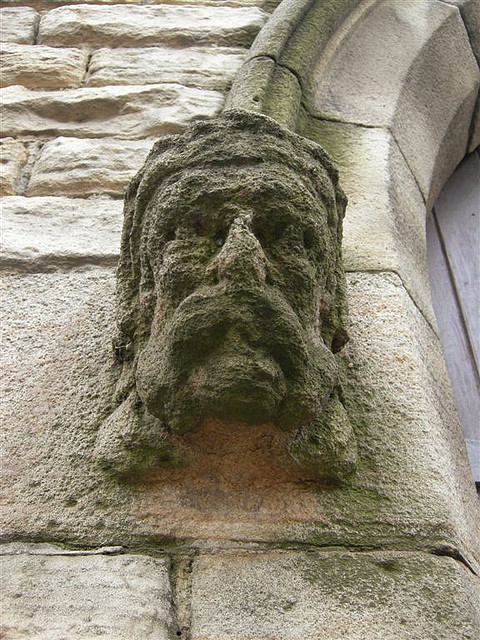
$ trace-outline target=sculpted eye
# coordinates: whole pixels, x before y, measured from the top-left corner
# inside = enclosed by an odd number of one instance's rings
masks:
[[[192,226],[194,231],[196,235],[200,236],[204,236],[208,234],[209,228],[208,230],[208,225],[206,221],[203,217],[204,216],[199,215],[194,221]]]
[[[308,249],[312,248],[313,245],[315,240],[315,229],[313,226],[309,226],[304,230],[303,235],[303,243],[305,248]]]
[[[224,245],[228,234],[228,231],[225,229],[221,229],[217,231],[217,232],[213,237],[212,239],[213,243],[216,247],[220,247]]]
[[[165,238],[165,242],[170,242],[174,240],[176,236],[176,232],[175,229],[169,229],[165,232],[164,236]]]

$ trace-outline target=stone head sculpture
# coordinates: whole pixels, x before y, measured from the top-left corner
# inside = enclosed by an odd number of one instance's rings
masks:
[[[341,259],[342,222],[346,201],[337,181],[337,174],[325,152],[318,145],[294,134],[267,117],[246,112],[230,112],[214,120],[193,125],[184,134],[165,137],[155,144],[144,166],[131,183],[125,200],[125,217],[117,282],[117,335],[115,342],[116,358],[124,363],[117,391],[118,408],[103,425],[97,443],[97,456],[107,466],[119,471],[177,459],[170,439],[193,429],[207,416],[249,424],[270,422],[292,432],[291,454],[303,465],[318,468],[321,477],[343,477],[353,470],[355,454],[354,438],[339,396],[338,368],[334,354],[347,342],[344,274]]]

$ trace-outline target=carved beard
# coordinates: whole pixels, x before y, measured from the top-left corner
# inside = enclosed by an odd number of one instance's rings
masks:
[[[209,415],[236,420],[250,424],[270,421],[285,429],[292,429],[308,423],[320,413],[323,404],[337,382],[337,367],[334,357],[324,344],[317,332],[305,329],[290,306],[275,288],[267,286],[245,291],[213,286],[200,289],[186,298],[164,322],[154,319],[148,343],[138,358],[136,377],[137,390],[150,413],[168,423],[175,434],[192,430],[202,418]]]

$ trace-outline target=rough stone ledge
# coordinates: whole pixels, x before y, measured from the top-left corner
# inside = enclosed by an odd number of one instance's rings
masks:
[[[73,267],[83,263],[108,264],[115,264],[118,257],[122,219],[122,201],[105,198],[94,198],[84,199],[60,197],[29,197],[13,196],[0,199],[3,215],[3,230],[2,249],[0,255],[0,267],[31,271],[47,270],[60,265]]]
[[[94,138],[109,136],[121,139],[136,139],[176,132],[193,120],[212,116],[220,112],[224,99],[223,93],[217,91],[164,83],[165,84],[115,86],[44,91],[27,89],[18,85],[5,88],[2,93],[3,106],[0,124],[3,135],[17,136],[26,135],[60,136],[64,135]]]
[[[60,556],[79,556],[106,555],[123,554],[126,550],[121,546],[105,546],[94,549],[67,549],[54,545],[46,543],[41,544],[31,544],[19,542],[13,542],[0,545],[0,556],[4,556],[24,554],[29,555]]]
[[[319,640],[324,637],[331,640],[474,640],[480,632],[480,582],[454,560],[415,553],[384,552],[357,554],[340,552],[325,554],[280,553],[251,556],[237,554],[212,557],[202,556],[194,560],[192,568],[192,595],[191,640],[245,640],[253,638],[284,640]]]
[[[182,47],[198,44],[211,44],[231,46],[250,46],[254,38],[268,18],[268,14],[258,7],[226,7],[166,5],[162,6],[148,5],[139,6],[122,4],[115,6],[89,5],[63,6],[52,10],[41,18],[38,38],[39,44],[49,44],[55,46],[71,45],[114,46],[143,46],[152,44]]]
[[[2,591],[2,637],[7,639],[20,638],[31,638],[37,640],[83,640],[100,636],[106,640],[169,640],[174,632],[169,575],[169,563],[167,558],[153,558],[130,555],[97,555],[93,556],[39,555],[20,554],[1,557],[1,563],[5,579]]]
[[[1,77],[0,86],[21,85],[28,88],[56,89],[80,87],[87,65],[88,54],[85,50],[70,48],[58,48],[36,45],[26,45],[10,43],[0,45],[0,69]]]
[[[97,194],[121,195],[128,182],[142,165],[153,144],[153,140],[120,140],[108,138],[96,139],[87,139],[60,137],[45,143],[33,168],[27,191],[27,196],[46,196],[59,195],[82,196]]]
[[[0,41],[4,42],[26,44],[34,44],[35,33],[39,18],[39,14],[32,7],[19,6],[21,7],[8,7],[0,9],[1,30],[0,31]],[[22,2],[20,4],[24,5],[26,3]]]

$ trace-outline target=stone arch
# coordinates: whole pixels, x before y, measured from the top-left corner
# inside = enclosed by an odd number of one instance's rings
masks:
[[[425,352],[425,369],[419,375],[420,385],[430,385],[439,407],[429,416],[418,414],[418,424],[432,430],[429,437],[456,451],[447,464],[471,484],[464,446],[454,413],[446,411],[438,391],[449,387],[438,341],[438,330],[431,303],[426,257],[425,216],[449,177],[468,151],[475,149],[480,141],[479,91],[480,13],[472,0],[375,0],[326,2],[284,0],[260,33],[234,83],[225,108],[238,108],[265,113],[293,130],[322,144],[338,165],[343,186],[349,199],[345,221],[344,256],[347,273],[364,274],[366,279],[392,274],[408,297],[410,305],[422,314],[440,355],[432,362]],[[409,326],[412,341],[423,350],[420,327]],[[360,310],[353,299],[353,323],[362,324],[355,316]],[[379,378],[370,381],[373,395],[379,389]],[[401,339],[390,336],[392,345],[401,350]],[[425,487],[433,487],[433,479],[426,479]]]

